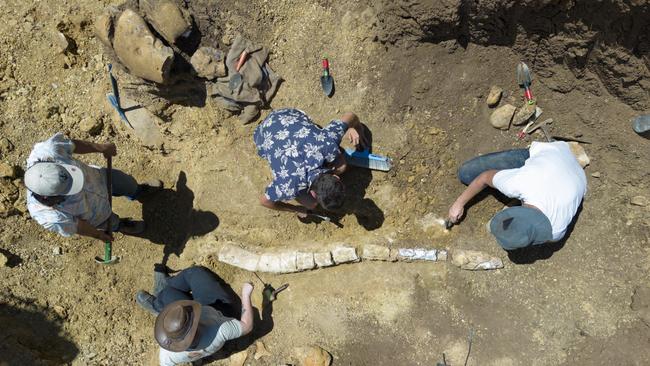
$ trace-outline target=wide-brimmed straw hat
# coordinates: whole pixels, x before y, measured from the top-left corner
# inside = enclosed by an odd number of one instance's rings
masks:
[[[198,302],[191,300],[179,300],[165,306],[156,319],[154,332],[156,340],[162,348],[174,352],[181,352],[187,350],[191,345],[195,337],[199,323],[201,312],[201,306]]]

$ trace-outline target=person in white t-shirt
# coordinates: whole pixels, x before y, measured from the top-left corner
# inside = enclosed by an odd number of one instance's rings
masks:
[[[454,223],[458,223],[464,214],[464,207],[471,199],[488,186],[496,189],[508,197],[520,200],[522,205],[505,209],[497,213],[491,220],[489,224],[490,231],[504,249],[511,250],[552,241],[557,241],[563,238],[578,209],[587,190],[585,173],[566,142],[533,142],[529,149],[517,149],[483,155],[465,162],[459,169],[459,179],[468,186],[449,209],[449,220]]]

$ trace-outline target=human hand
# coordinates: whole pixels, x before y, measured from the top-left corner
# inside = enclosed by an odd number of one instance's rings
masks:
[[[108,143],[104,144],[99,144],[99,152],[101,152],[107,160],[110,157],[115,156],[117,155],[117,151],[116,146],[114,143]]]
[[[450,207],[448,215],[449,215],[449,220],[454,224],[459,222],[459,221],[462,217],[464,213],[464,205],[458,202],[454,202],[454,204]]]
[[[254,288],[254,286],[252,282],[245,282],[243,286],[242,287],[242,297],[246,296],[250,296]]]

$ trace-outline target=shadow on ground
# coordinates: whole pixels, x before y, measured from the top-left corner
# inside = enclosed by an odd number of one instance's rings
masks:
[[[79,348],[70,340],[62,329],[63,318],[46,308],[42,308],[34,304],[32,300],[22,299],[9,294],[9,299],[4,298],[0,304],[0,323],[3,329],[0,333],[0,365],[6,366],[39,365],[57,365],[70,363],[79,353]]]
[[[185,172],[180,171],[175,190],[166,188],[142,202],[143,218],[148,226],[143,236],[154,243],[164,245],[162,263],[166,264],[171,254],[181,255],[187,242],[191,237],[204,235],[216,229],[219,224],[219,219],[214,213],[207,211],[194,210],[194,194],[187,186],[187,178]]]

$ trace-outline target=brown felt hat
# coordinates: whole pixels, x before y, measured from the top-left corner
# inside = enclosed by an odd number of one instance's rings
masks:
[[[162,348],[174,352],[181,352],[187,350],[193,342],[199,323],[201,312],[201,306],[198,302],[190,300],[180,300],[169,304],[164,308],[156,318],[154,331],[156,340]]]

